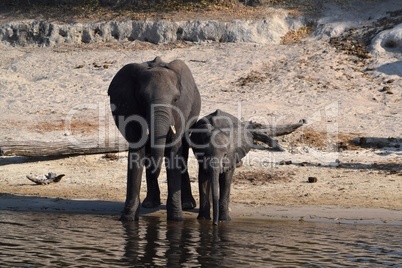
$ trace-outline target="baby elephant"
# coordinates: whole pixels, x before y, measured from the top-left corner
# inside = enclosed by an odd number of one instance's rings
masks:
[[[218,220],[229,221],[229,202],[230,190],[232,179],[236,166],[249,151],[253,143],[253,139],[252,135],[241,122],[240,120],[230,114],[217,109],[215,112],[208,115],[199,120],[191,130],[190,143],[194,153],[199,163],[199,182],[200,204],[198,219],[211,219],[210,214],[210,195],[212,187],[213,213],[213,224],[217,226]]]

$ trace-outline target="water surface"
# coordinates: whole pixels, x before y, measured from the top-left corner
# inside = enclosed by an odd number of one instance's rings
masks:
[[[402,267],[402,233],[399,226],[373,225],[359,225],[292,221],[246,220],[237,220],[213,227],[210,221],[187,220],[181,223],[169,223],[164,219],[156,217],[142,216],[139,222],[123,223],[117,221],[117,216],[103,215],[91,215],[0,211],[0,267],[161,267],[347,267]]]

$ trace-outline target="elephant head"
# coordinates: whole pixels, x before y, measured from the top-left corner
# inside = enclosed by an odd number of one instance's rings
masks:
[[[252,138],[251,133],[247,131],[238,119],[231,115],[222,111],[218,110],[217,111],[199,120],[192,130],[191,138],[191,146],[198,161],[201,176],[205,178],[204,182],[202,177],[199,184],[206,183],[207,186],[200,185],[200,192],[207,191],[204,193],[200,193],[200,196],[206,195],[206,199],[209,200],[208,196],[209,192],[209,185],[211,185],[213,205],[213,223],[217,225],[218,219],[228,219],[228,215],[220,215],[219,211],[223,211],[227,214],[229,199],[230,186],[233,173],[237,163],[247,154],[251,147],[252,143]],[[202,214],[204,208],[200,208]]]
[[[196,122],[200,109],[200,96],[192,75],[186,64],[180,60],[175,60],[167,64],[158,57],[152,61],[139,64],[128,64],[118,71],[110,84],[108,92],[110,99],[112,113],[116,124],[122,134],[129,143],[131,153],[145,150],[145,154],[148,158],[149,177],[147,171],[147,185],[148,189],[146,201],[144,201],[143,206],[154,207],[158,205],[159,189],[157,178],[160,172],[163,158],[168,152],[174,154],[179,153],[182,145],[182,135],[191,124],[191,121]],[[158,197],[147,198],[151,195],[158,195]],[[135,191],[136,196],[139,190]]]

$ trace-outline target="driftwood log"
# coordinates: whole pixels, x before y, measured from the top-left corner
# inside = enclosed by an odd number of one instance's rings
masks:
[[[248,129],[252,132],[256,132],[261,133],[270,137],[274,137],[281,136],[289,134],[293,132],[302,126],[307,123],[305,119],[301,119],[298,123],[294,124],[280,125],[271,126],[273,125],[265,125],[255,122],[251,121],[247,123],[247,129]]]
[[[63,174],[58,175],[54,173],[50,172],[46,175],[40,176],[27,175],[26,177],[31,181],[39,185],[47,185],[51,183],[56,183],[60,181],[62,177],[66,176]]]
[[[43,157],[50,157],[76,155],[108,153],[114,153],[128,150],[128,144],[121,139],[117,140],[110,140],[102,144],[95,143],[93,139],[80,140],[79,142],[73,143],[67,139],[60,141],[53,142],[37,141],[0,141],[0,155],[5,156]],[[273,126],[260,124],[261,123],[251,122],[244,123],[253,135],[253,140],[265,143],[270,147],[277,150],[281,150],[281,149],[277,140],[273,139],[273,137],[289,134],[305,124],[305,120],[301,120],[295,124]]]
[[[103,145],[95,144],[93,139],[89,139],[85,140],[82,140],[78,143],[72,143],[68,140],[56,141],[57,142],[34,141],[35,140],[27,141],[10,141],[0,142],[0,155],[5,156],[13,156],[36,157],[52,157],[57,156],[80,155],[88,154],[111,153],[127,150],[128,144],[121,141],[110,142]]]
[[[262,142],[266,144],[273,149],[279,151],[283,151],[277,140],[272,137],[282,136],[289,134],[293,132],[305,124],[306,124],[306,120],[302,119],[297,124],[279,125],[273,126],[269,125],[265,125],[255,122],[251,121],[247,123],[247,129],[252,133],[254,141],[258,141]]]

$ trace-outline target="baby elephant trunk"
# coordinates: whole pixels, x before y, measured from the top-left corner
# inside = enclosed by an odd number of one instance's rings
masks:
[[[219,216],[219,171],[218,169],[214,169],[213,174],[212,183],[212,187],[213,213],[213,224],[216,225],[218,224]]]

